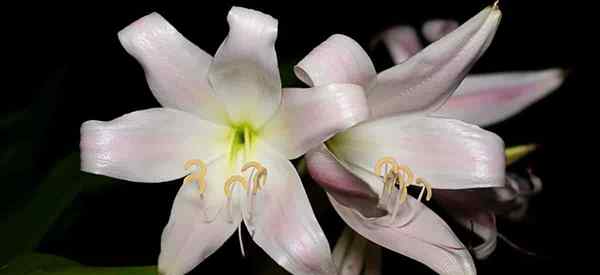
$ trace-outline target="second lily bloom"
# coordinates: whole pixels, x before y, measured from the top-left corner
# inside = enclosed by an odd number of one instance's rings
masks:
[[[465,189],[503,186],[505,181],[504,144],[499,137],[474,125],[451,119],[434,116],[435,111],[442,106],[460,84],[471,67],[489,46],[500,20],[501,13],[496,5],[485,9],[458,28],[400,64],[377,74],[369,57],[357,43],[346,36],[334,35],[316,48],[296,66],[297,76],[311,86],[329,85],[333,83],[354,83],[365,88],[371,115],[367,121],[336,135],[321,147],[307,153],[307,164],[312,177],[327,189],[331,202],[347,224],[370,241],[424,263],[439,274],[475,274],[475,267],[469,252],[443,220],[418,200],[406,195],[407,187],[414,186],[423,189],[435,198],[436,189]]]

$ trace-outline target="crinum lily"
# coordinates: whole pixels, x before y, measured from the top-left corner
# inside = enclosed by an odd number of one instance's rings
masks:
[[[124,48],[142,64],[149,85],[155,97],[164,107],[132,112],[109,122],[87,121],[81,127],[81,168],[85,171],[137,182],[161,182],[186,177],[175,199],[169,221],[162,234],[159,272],[166,274],[182,274],[188,272],[222,245],[244,221],[254,241],[280,265],[293,274],[331,274],[335,272],[328,243],[314,215],[298,175],[288,159],[296,158],[336,133],[366,118],[368,111],[363,90],[358,84],[336,84],[306,89],[282,89],[274,46],[277,34],[277,20],[268,15],[249,9],[234,7],[228,13],[229,33],[213,58],[183,37],[174,27],[156,13],[145,16],[119,32],[119,38]]]
[[[335,35],[317,47],[296,66],[296,74],[309,85],[318,86],[334,83],[355,83],[365,87],[370,111],[370,119],[333,137],[323,146],[306,154],[307,166],[312,177],[327,190],[331,202],[344,221],[355,231],[374,243],[422,262],[439,274],[472,274],[476,273],[473,261],[468,251],[444,221],[420,201],[421,197],[428,199],[440,189],[459,189],[503,186],[505,178],[505,161],[502,141],[497,135],[470,124],[453,119],[435,117],[434,113],[446,100],[460,83],[470,68],[489,46],[502,16],[499,8],[495,5],[486,8],[455,30],[402,63],[377,74],[370,59],[358,43],[345,36]],[[419,200],[407,195],[408,188],[420,190]]]
[[[560,86],[566,75],[562,69],[553,68],[539,71],[509,72],[468,75],[445,104],[433,114],[437,116],[453,118],[484,127],[503,121],[517,114],[549,94]],[[437,193],[436,199],[462,225],[473,231],[483,239],[482,243],[472,248],[475,256],[481,259],[490,255],[495,249],[497,235],[495,213],[504,214],[512,219],[523,216],[527,207],[528,197],[541,189],[541,181],[529,171],[529,180],[511,173],[507,175],[506,186],[494,188],[482,188],[474,190],[445,190]],[[422,45],[414,28],[407,26],[397,26],[384,31],[374,42],[382,41],[389,51],[394,63],[401,64],[422,49]],[[424,22],[421,32],[428,42],[434,42],[456,29],[458,25],[457,21],[437,19]],[[535,147],[525,146],[514,149],[531,149]]]

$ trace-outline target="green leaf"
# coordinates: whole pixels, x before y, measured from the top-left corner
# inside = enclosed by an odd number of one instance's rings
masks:
[[[79,152],[71,154],[56,164],[44,181],[40,184],[38,188],[32,195],[30,200],[18,211],[0,222],[0,244],[2,244],[2,249],[0,249],[0,265],[4,264],[17,255],[33,251],[37,245],[60,215],[71,203],[78,193],[82,190],[84,186],[98,186],[112,181],[112,179],[83,173],[80,170],[80,161]]]
[[[9,263],[0,268],[0,275],[76,275],[82,274],[89,275],[142,275],[157,274],[157,270],[156,266],[124,267],[99,267],[85,266],[68,259],[52,255],[35,253],[18,256]]]

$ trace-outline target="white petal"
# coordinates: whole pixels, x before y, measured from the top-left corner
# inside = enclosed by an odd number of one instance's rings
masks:
[[[454,234],[447,224],[428,208],[411,197],[405,202],[406,218],[410,221],[401,226],[382,226],[375,220],[363,218],[351,209],[340,204],[330,197],[331,202],[338,213],[347,224],[358,233],[372,242],[423,263],[438,273],[444,275],[457,274],[476,274],[473,261],[467,250]]]
[[[257,147],[256,160],[262,164],[268,171],[267,181],[254,198],[255,206],[252,215],[248,214],[248,205],[244,208],[245,212],[244,218],[248,228],[255,230],[253,236],[254,241],[281,266],[293,274],[335,274],[335,267],[332,260],[328,242],[315,217],[299,177],[293,165],[283,156],[272,150],[265,144],[260,143]]]
[[[150,88],[158,101],[162,106],[178,109],[196,114],[203,119],[225,124],[227,117],[224,107],[214,96],[208,83],[207,72],[212,61],[212,57],[182,36],[170,23],[157,13],[152,13],[134,22],[119,32],[119,39],[125,50],[139,61],[143,68]]]
[[[550,69],[541,71],[498,73],[467,76],[451,98],[440,109],[434,115],[459,119],[471,123],[483,126],[494,124],[515,115],[537,101],[543,98],[560,86],[565,75],[561,69]]]
[[[453,215],[459,223],[469,230],[471,230],[481,238],[483,242],[472,248],[475,258],[480,259],[485,259],[493,253],[496,247],[498,232],[497,233],[495,214],[488,212],[477,212],[470,215]]]
[[[505,162],[503,141],[496,135],[478,127],[455,120],[425,117],[417,117],[410,119],[404,119],[400,116],[396,116],[369,122],[361,124],[337,135],[327,144],[336,157],[355,167],[354,172],[359,169],[372,175],[376,162],[384,157],[393,157],[399,164],[408,166],[415,174],[429,182],[433,188],[450,189],[456,189],[503,186],[505,179]],[[381,189],[381,183],[378,179],[373,183],[371,179],[358,175],[370,184],[373,190]]]
[[[274,45],[277,35],[277,20],[268,15],[253,10],[237,7],[233,7],[226,18],[229,24],[229,33],[218,50],[209,71],[209,80],[217,97],[224,103],[231,118],[235,123],[248,122],[253,122],[255,127],[259,127],[274,114],[281,101],[281,84]]]
[[[226,197],[222,186],[231,173],[226,156],[208,165],[207,169],[205,193],[201,194],[196,184],[183,184],[175,199],[169,221],[163,232],[161,242],[161,252],[159,258],[159,271],[167,275],[183,274],[188,272],[219,248],[232,234],[238,227],[242,219],[239,206],[239,197],[233,197],[231,216],[226,205]],[[241,194],[234,190],[234,194]]]
[[[407,26],[396,26],[387,30],[382,33],[380,38],[384,44],[387,48],[391,56],[394,63],[399,64],[403,62],[421,50],[423,46],[422,46],[418,36],[414,28]]]
[[[108,122],[96,121],[88,121],[82,124],[81,131],[81,169],[87,172],[104,175],[136,182],[161,182],[180,178],[187,173],[184,168],[185,162],[191,159],[199,159],[207,163],[224,153],[226,148],[228,129],[222,126],[200,119],[194,115],[172,109],[156,108],[130,113]]]
[[[338,275],[360,275],[365,263],[365,257],[368,241],[348,227],[346,227],[343,232],[334,249],[333,254],[335,263],[339,271]]]
[[[369,185],[346,169],[329,151],[325,146],[321,146],[308,152],[305,157],[307,169],[313,179],[339,202],[360,212],[364,216],[368,217],[381,216],[386,212],[376,207],[379,199],[378,194],[371,189]]]
[[[460,83],[468,71],[488,47],[494,35],[502,14],[497,7],[488,7],[472,18],[457,29],[429,46],[403,63],[395,66],[379,74],[375,88],[367,95],[372,114],[376,118],[397,113],[407,113],[426,112],[437,109],[451,94]]]
[[[295,66],[294,71],[297,77],[309,86],[317,86],[326,85],[334,83],[349,83],[363,86],[365,89],[369,89],[374,83],[376,76],[376,72],[371,60],[361,46],[355,41],[349,37],[339,34],[334,34],[325,41],[315,48],[303,59]]]
[[[422,33],[425,38],[430,42],[434,42],[434,41],[438,40],[449,33],[455,30],[458,26],[458,22],[452,20],[436,19],[434,20],[430,20],[424,23],[422,29]]]
[[[326,140],[335,134],[351,127],[368,118],[368,109],[363,89],[359,85],[347,84],[333,84],[305,89],[284,89],[283,94],[282,105],[273,119],[268,122],[262,132],[261,137],[278,151],[282,153],[289,159],[297,158]]]

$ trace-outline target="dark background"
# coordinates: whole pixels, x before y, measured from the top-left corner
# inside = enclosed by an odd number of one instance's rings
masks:
[[[153,11],[159,12],[190,40],[209,53],[213,54],[227,33],[226,15],[232,4],[260,10],[279,19],[279,37],[276,45],[285,85],[301,85],[291,76],[291,66],[331,34],[342,33],[351,36],[366,48],[374,35],[391,25],[406,24],[419,28],[425,20],[433,18],[451,18],[463,22],[493,1],[373,1],[329,3],[322,1],[232,1],[180,3],[165,0],[161,5],[92,3],[58,6],[42,6],[30,3],[4,9],[3,38],[5,76],[1,115],[8,117],[19,114],[12,124],[2,124],[2,159],[3,191],[0,197],[2,216],[18,211],[27,203],[28,198],[59,160],[78,150],[80,124],[89,119],[109,120],[131,111],[159,106],[146,85],[141,66],[120,47],[116,33],[133,21]],[[593,149],[593,143],[584,142],[582,138],[590,135],[594,126],[584,118],[594,118],[594,109],[590,108],[595,87],[584,83],[582,62],[589,54],[583,49],[594,35],[584,13],[587,8],[578,1],[500,1],[503,18],[494,42],[472,71],[483,72],[543,69],[553,67],[567,68],[571,72],[559,90],[519,115],[490,129],[505,138],[507,146],[535,142],[543,147],[514,168],[518,173],[531,166],[544,181],[544,191],[531,201],[531,212],[524,221],[516,223],[501,219],[498,226],[500,231],[525,248],[537,252],[539,256],[527,256],[499,242],[497,250],[488,260],[476,262],[480,274],[524,274],[552,272],[565,266],[572,270],[580,267],[584,261],[571,262],[566,259],[585,257],[589,238],[585,233],[590,226],[594,209],[579,204],[593,194],[587,186],[597,184],[592,176],[583,181],[577,177],[590,174],[583,169],[584,155]],[[87,265],[112,266],[150,265],[157,263],[161,230],[168,220],[171,203],[180,184],[137,184],[115,180],[106,186],[84,189],[57,219],[37,247],[37,251],[64,256]],[[246,236],[247,258],[241,258],[236,237],[230,240],[196,269],[197,275],[204,271],[231,273],[241,271],[253,274],[286,274]],[[344,225],[326,201],[323,191],[306,179],[305,184],[318,218],[331,242],[336,240]],[[425,266],[386,250],[383,257],[384,274],[432,274]],[[380,47],[369,52],[379,72],[392,65],[384,48]]]

